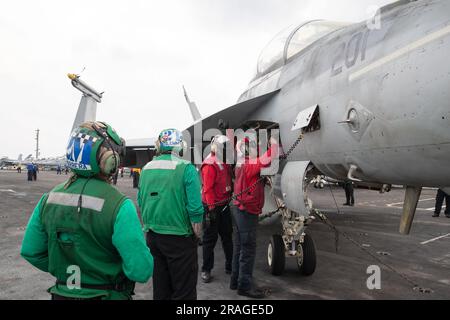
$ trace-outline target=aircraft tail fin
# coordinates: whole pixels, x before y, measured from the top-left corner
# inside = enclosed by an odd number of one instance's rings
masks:
[[[79,104],[78,110],[73,124],[71,132],[77,127],[84,122],[89,121],[95,121],[96,117],[97,103],[101,102],[103,92],[99,93],[94,89],[81,80],[79,75],[72,74],[68,74],[69,79],[70,79],[73,86],[83,94]]]
[[[183,86],[184,95],[194,121],[197,121],[202,119],[201,115],[197,107],[195,102],[191,102],[187,94],[185,87]]]
[[[20,154],[19,153],[18,160],[18,161],[22,161],[22,156],[24,155]]]

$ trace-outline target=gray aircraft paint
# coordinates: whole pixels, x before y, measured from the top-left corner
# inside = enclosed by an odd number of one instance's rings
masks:
[[[290,34],[284,46],[284,56],[265,72],[256,76],[236,104],[202,120],[197,108],[188,101],[195,123],[185,131],[195,141],[190,147],[196,149],[201,145],[202,133],[209,129],[220,127],[219,122],[230,128],[238,128],[252,121],[275,123],[279,125],[281,142],[286,149],[298,138],[301,128],[295,125],[303,111],[314,106],[319,109],[320,129],[305,133],[302,141],[288,159],[299,168],[304,168],[306,162],[310,162],[325,175],[340,180],[348,177],[370,183],[407,185],[401,232],[408,233],[416,206],[420,187],[447,187],[450,180],[450,132],[449,128],[450,112],[450,64],[446,62],[450,53],[450,1],[438,0],[403,1],[396,2],[381,9],[380,28],[370,28],[366,21],[341,27],[320,38],[287,60],[288,44],[294,33]],[[275,194],[286,199],[285,193],[293,199],[289,209],[302,208],[302,185],[295,188],[288,182],[289,190],[279,190],[285,164],[282,163],[274,184]],[[139,142],[128,144],[128,151],[132,150],[138,166],[152,158],[155,146]],[[307,218],[310,212],[296,212]],[[302,31],[304,24],[293,31]],[[294,233],[302,232],[303,226]]]
[[[279,122],[283,146],[290,146],[299,134],[291,130],[294,120],[301,111],[315,104],[319,105],[321,130],[305,134],[305,138],[290,158],[294,160],[309,160],[326,175],[339,179],[345,178],[352,163],[358,167],[356,177],[365,181],[420,186],[446,186],[450,180],[450,171],[447,165],[450,161],[450,99],[449,86],[450,64],[445,62],[450,53],[450,1],[420,1],[396,7],[381,16],[381,30],[369,30],[365,22],[346,27],[324,37],[301,52],[278,70],[257,80],[259,90],[251,88],[241,96],[239,103],[254,97],[259,93],[281,89],[279,93],[244,120]],[[350,108],[357,109],[359,119],[359,131],[354,133],[350,125],[338,123],[346,119]]]
[[[381,184],[398,184],[407,186],[400,233],[409,233],[421,187],[446,187],[450,178],[450,132],[449,128],[450,112],[450,64],[446,62],[450,53],[450,1],[430,0],[413,1],[403,0],[391,4],[381,9],[379,28],[374,28],[366,21],[341,27],[316,40],[287,60],[287,54],[290,39],[308,23],[302,24],[288,36],[284,46],[284,56],[254,78],[236,104],[205,119],[201,122],[203,131],[216,127],[219,122],[228,123],[230,128],[237,128],[251,122],[269,122],[279,124],[280,136],[283,146],[288,149],[297,139],[301,131],[296,124],[308,108],[319,106],[320,129],[306,132],[302,141],[289,157],[289,162],[295,162],[298,170],[302,170],[307,162],[312,162],[323,174],[339,180],[349,177],[357,181]],[[294,210],[303,206],[303,191],[300,182],[295,189],[292,184],[280,185],[285,163],[282,163],[274,184],[274,194],[284,199],[288,209]],[[296,213],[307,219],[310,211]],[[198,124],[187,129],[191,135]],[[301,227],[294,232],[303,232]]]

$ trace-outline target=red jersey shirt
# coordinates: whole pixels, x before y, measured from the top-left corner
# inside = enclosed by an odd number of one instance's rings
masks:
[[[232,185],[231,166],[228,164],[221,163],[214,154],[210,154],[202,163],[201,172],[203,185],[202,190],[202,201],[206,204],[213,204],[223,200],[224,202],[219,204],[221,206],[226,205],[228,201],[225,201],[231,197],[232,189]],[[209,209],[213,209],[215,206],[209,206]]]
[[[272,159],[278,155],[278,145],[273,144],[265,154],[258,158],[254,159],[249,159],[247,156],[242,163],[236,165],[235,174],[234,193],[237,194],[251,186],[260,178],[261,169],[270,166]],[[241,210],[253,214],[261,214],[264,203],[264,184],[261,180],[256,186],[243,193],[233,203]]]

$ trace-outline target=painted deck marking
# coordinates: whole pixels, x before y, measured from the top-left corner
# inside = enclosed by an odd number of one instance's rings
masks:
[[[437,237],[426,241],[420,242],[422,243],[419,243],[423,245],[437,240],[448,237],[449,235],[450,237],[450,233],[448,233],[448,234]]]

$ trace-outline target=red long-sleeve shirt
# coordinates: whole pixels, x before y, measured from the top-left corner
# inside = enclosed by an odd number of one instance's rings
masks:
[[[278,156],[278,144],[273,144],[265,154],[258,158],[252,159],[245,157],[244,161],[240,164],[238,163],[235,170],[235,174],[234,193],[237,194],[256,183],[256,182],[260,177],[261,169],[270,166],[272,159]],[[254,187],[245,192],[236,199],[234,203],[239,209],[252,214],[261,214],[264,203],[264,183],[261,181]]]
[[[220,163],[217,159],[214,154],[210,154],[204,161],[201,168],[201,172],[203,185],[202,190],[202,201],[209,206],[209,209],[212,209],[216,206],[210,205],[221,201],[224,201],[218,205],[226,205],[227,201],[226,200],[230,198],[232,190],[231,168],[229,164]]]

